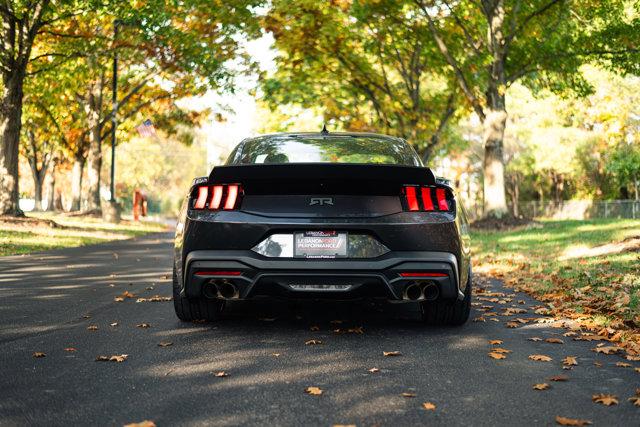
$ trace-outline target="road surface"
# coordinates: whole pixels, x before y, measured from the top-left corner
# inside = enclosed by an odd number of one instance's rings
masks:
[[[555,416],[586,419],[597,425],[640,425],[640,409],[627,400],[640,385],[639,362],[630,362],[634,367],[615,366],[624,359],[591,351],[598,342],[576,341],[548,323],[529,322],[510,329],[505,324],[511,320],[543,317],[533,312],[539,303],[522,294],[515,294],[496,281],[481,283],[488,293],[475,301],[472,318],[483,317],[485,321],[470,322],[462,328],[428,328],[416,321],[413,308],[402,305],[381,306],[364,303],[308,303],[262,302],[230,306],[222,320],[214,324],[183,324],[174,316],[172,302],[161,300],[171,295],[170,274],[172,237],[168,234],[155,234],[132,240],[0,259],[0,425],[116,425],[152,420],[159,426],[180,425],[281,425],[330,426],[336,424],[396,426],[405,425],[555,425]],[[620,404],[609,407],[592,402],[592,395],[601,393],[617,395]],[[487,356],[494,346],[512,351],[499,361]],[[125,361],[95,361],[98,356],[128,355]],[[578,364],[569,370],[562,368],[565,356],[574,356]],[[535,353],[553,358],[550,362],[529,360]],[[508,316],[500,314],[507,308],[528,310]],[[306,387],[319,387],[322,395],[305,394]],[[533,384],[549,383],[549,390],[534,391]],[[565,344],[545,343],[546,338],[560,338]],[[549,381],[556,375],[565,375],[569,381]],[[435,410],[423,409],[424,402],[435,404]],[[309,339],[323,342],[316,345],[304,345]],[[391,351],[401,352],[401,356],[382,356]],[[501,345],[490,345],[489,340],[503,340]],[[115,301],[126,292],[123,302]]]

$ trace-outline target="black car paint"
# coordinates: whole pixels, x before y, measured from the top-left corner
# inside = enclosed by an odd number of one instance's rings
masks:
[[[234,256],[242,257],[246,255],[259,260],[261,255],[246,253],[258,243],[273,233],[318,230],[331,230],[370,234],[392,251],[384,257],[402,260],[404,253],[447,253],[455,256],[457,288],[461,291],[465,286],[470,268],[470,237],[464,208],[457,201],[452,212],[404,212],[399,201],[400,184],[436,184],[435,176],[426,168],[400,166],[311,164],[283,165],[251,165],[215,167],[207,181],[223,183],[237,182],[242,184],[246,191],[239,210],[215,211],[189,209],[190,190],[182,205],[175,236],[175,266],[180,287],[185,293],[185,264],[191,253],[227,256],[230,262]],[[331,266],[345,266],[346,260],[296,260],[298,264],[305,263],[319,268],[308,267],[331,274]],[[331,195],[337,203],[320,206],[311,203],[311,198]],[[377,205],[380,201],[380,209],[370,211],[368,216],[361,213],[369,206]],[[277,185],[283,179],[289,179],[287,186]],[[379,195],[352,194],[365,192]],[[264,192],[277,193],[270,197]],[[305,187],[312,190],[304,194]],[[371,259],[372,266],[378,260]],[[236,155],[237,148],[229,159]],[[276,263],[284,260],[271,260]]]

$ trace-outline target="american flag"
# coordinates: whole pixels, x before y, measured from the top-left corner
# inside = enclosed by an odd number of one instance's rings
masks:
[[[154,126],[151,120],[147,119],[140,125],[136,127],[136,129],[141,137],[150,137],[155,135],[156,133]]]

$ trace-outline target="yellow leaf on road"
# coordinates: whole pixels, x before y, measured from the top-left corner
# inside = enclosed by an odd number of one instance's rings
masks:
[[[489,352],[488,354],[491,358],[496,359],[506,359],[506,357],[505,355],[501,353]]]
[[[577,366],[578,364],[575,356],[568,356],[563,359],[563,365],[568,366]]]
[[[42,352],[34,352],[33,355],[34,358],[41,358],[46,357],[46,354]]]
[[[545,383],[538,383],[540,384],[535,384],[533,387],[534,390],[546,390],[550,388],[549,384]]]
[[[546,355],[534,354],[527,357],[531,360],[547,362],[552,361],[552,358]]]
[[[563,426],[575,426],[580,427],[593,424],[592,423],[592,422],[588,420],[578,419],[568,418],[566,417],[556,416],[556,423]]]
[[[593,402],[602,404],[606,406],[617,405],[618,401],[617,396],[609,394],[597,394],[592,396],[592,398]]]
[[[324,392],[318,387],[308,387],[305,389],[305,393],[312,395],[320,395]]]
[[[399,351],[383,351],[383,356],[388,357],[394,357],[401,356],[401,352]]]
[[[430,402],[424,402],[422,405],[422,407],[426,410],[428,410],[435,411],[436,407],[436,405]]]

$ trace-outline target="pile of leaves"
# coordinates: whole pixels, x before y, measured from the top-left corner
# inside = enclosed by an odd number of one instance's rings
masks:
[[[624,348],[630,357],[640,357],[640,266],[640,252],[623,243],[633,240],[640,231],[640,221],[624,220],[602,220],[598,221],[568,221],[542,222],[539,228],[494,232],[476,232],[474,236],[474,271],[503,280],[507,286],[526,292],[546,304],[547,314],[557,319],[563,319],[568,326],[579,327]]]

